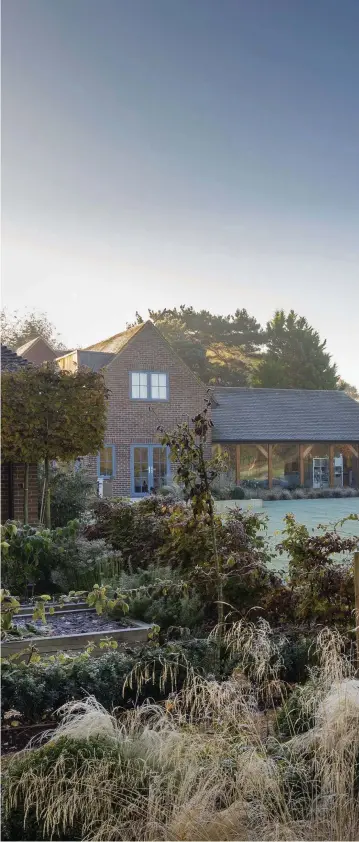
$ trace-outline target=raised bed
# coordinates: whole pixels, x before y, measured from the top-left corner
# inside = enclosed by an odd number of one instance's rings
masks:
[[[52,621],[56,627],[63,616],[67,617],[63,625],[77,625],[73,622],[78,616],[81,621],[81,626],[86,625],[85,617],[88,617],[89,629],[82,632],[58,633],[50,633],[45,635],[35,634],[20,638],[16,637],[2,642],[2,657],[6,658],[16,654],[20,654],[20,660],[26,660],[29,656],[29,647],[34,646],[39,654],[46,654],[58,651],[81,651],[89,644],[95,645],[92,655],[96,657],[104,653],[99,644],[105,639],[109,638],[120,643],[129,644],[147,642],[150,625],[142,622],[127,619],[121,623],[97,616],[95,611],[84,603],[80,605],[68,604],[63,608],[54,605],[55,613],[47,617],[49,631]],[[33,609],[29,606],[24,606],[21,611],[14,619],[17,625],[23,625],[31,620]],[[91,628],[92,623],[95,628]]]
[[[53,607],[56,613],[59,612],[61,613],[84,610],[88,610],[88,604],[84,601],[76,603],[70,602],[63,604],[61,607],[58,602],[50,602],[50,601],[46,603],[46,610],[48,614],[48,608]],[[20,607],[20,612],[16,616],[20,617],[32,615],[34,610],[34,605],[26,603],[22,603]]]

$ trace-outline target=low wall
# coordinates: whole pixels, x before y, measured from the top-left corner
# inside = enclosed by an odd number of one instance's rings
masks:
[[[218,514],[225,515],[231,510],[238,508],[246,511],[249,510],[261,510],[263,507],[263,500],[258,498],[253,499],[239,500],[215,500],[215,512]]]

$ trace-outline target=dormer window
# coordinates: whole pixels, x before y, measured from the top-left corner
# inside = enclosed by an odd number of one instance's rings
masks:
[[[132,399],[137,400],[141,400],[164,401],[168,400],[169,391],[168,386],[168,374],[160,372],[131,372],[130,379],[130,394]]]

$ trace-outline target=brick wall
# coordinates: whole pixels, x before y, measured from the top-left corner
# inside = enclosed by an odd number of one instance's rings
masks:
[[[25,469],[23,464],[14,464],[13,469],[13,483],[14,519],[18,521],[23,521],[24,497],[24,475]],[[36,524],[38,521],[38,504],[39,494],[37,465],[30,465],[29,474],[29,524]],[[9,477],[8,464],[5,463],[1,465],[1,522],[3,523],[10,517],[9,500]]]
[[[198,381],[158,332],[151,324],[146,324],[140,332],[133,337],[119,355],[105,370],[105,379],[110,392],[107,429],[105,440],[105,444],[114,444],[116,449],[116,475],[113,481],[113,496],[129,495],[131,488],[130,465],[131,444],[149,444],[159,442],[157,429],[159,425],[170,431],[180,422],[186,421],[202,410],[207,392],[206,387]],[[164,372],[169,375],[169,400],[165,402],[138,401],[130,399],[130,390],[129,379],[131,371],[147,371]],[[96,472],[96,464],[94,458],[88,458],[85,463]]]

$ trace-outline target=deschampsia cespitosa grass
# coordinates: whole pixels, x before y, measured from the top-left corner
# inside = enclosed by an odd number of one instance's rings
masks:
[[[127,840],[351,840],[359,839],[359,683],[341,637],[335,631],[323,630],[316,642],[319,665],[297,695],[295,707],[283,697],[281,716],[289,720],[285,739],[273,725],[277,712],[260,709],[258,699],[271,698],[271,688],[279,679],[280,651],[273,645],[270,629],[262,624],[247,626],[242,623],[232,628],[225,638],[226,645],[242,655],[241,664],[247,664],[246,676],[237,670],[226,682],[198,676],[190,670],[180,693],[173,692],[163,706],[145,704],[119,717],[106,711],[91,697],[63,706],[60,724],[41,747],[32,746],[9,763],[4,782],[4,807],[8,822],[15,811],[20,811],[26,824],[39,824],[46,839]]]

